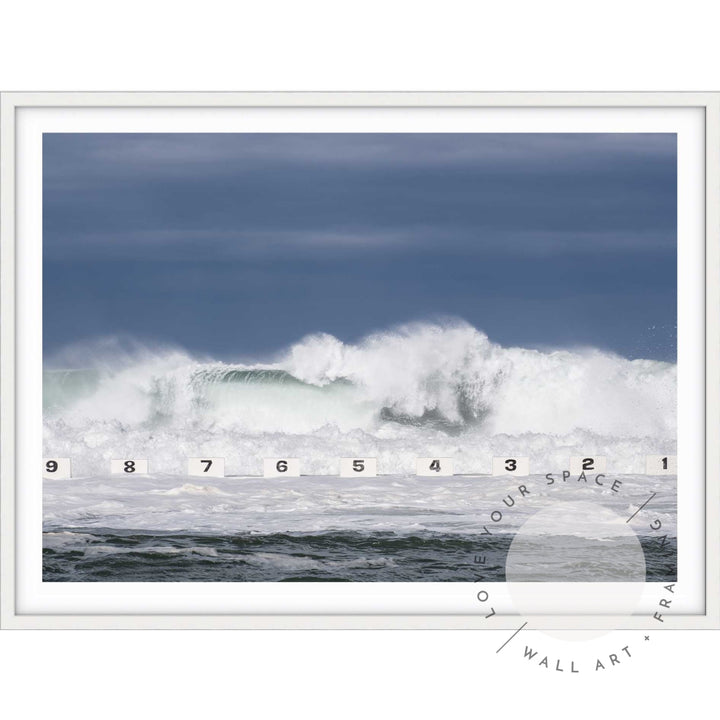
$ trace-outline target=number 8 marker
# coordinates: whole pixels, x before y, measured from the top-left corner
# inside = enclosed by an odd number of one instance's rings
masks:
[[[111,462],[111,475],[144,475],[148,474],[148,459],[113,459]]]

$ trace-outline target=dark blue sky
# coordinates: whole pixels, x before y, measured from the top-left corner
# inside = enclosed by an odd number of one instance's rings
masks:
[[[347,341],[393,324],[442,316],[462,317],[504,345],[547,346],[593,345],[629,356],[675,360],[676,292],[676,135],[665,134],[48,134],[44,135],[44,343],[46,356],[72,342],[108,335],[132,336],[142,341],[178,344],[190,350],[228,359],[273,353],[311,332],[325,331]]]

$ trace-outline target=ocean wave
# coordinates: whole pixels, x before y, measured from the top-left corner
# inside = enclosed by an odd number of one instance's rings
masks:
[[[46,456],[71,456],[83,472],[101,472],[116,453],[148,457],[158,470],[176,472],[186,456],[207,455],[228,458],[230,471],[256,473],[263,456],[302,457],[306,472],[325,472],[342,455],[378,456],[380,472],[407,472],[416,456],[453,456],[459,472],[486,472],[485,464],[493,454],[522,454],[551,467],[574,451],[609,455],[617,472],[639,472],[646,454],[674,452],[676,424],[676,365],[667,362],[627,359],[597,349],[544,351],[500,346],[472,326],[461,323],[413,324],[375,333],[352,345],[325,333],[306,337],[270,362],[235,364],[195,358],[178,350],[142,351],[94,360],[92,348],[84,352],[86,367],[44,371],[44,435]]]

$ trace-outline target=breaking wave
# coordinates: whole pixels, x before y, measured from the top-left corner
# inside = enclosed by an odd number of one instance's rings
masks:
[[[70,456],[81,473],[105,472],[108,458],[124,454],[150,458],[154,472],[179,472],[187,456],[209,455],[226,458],[228,472],[253,474],[260,471],[263,456],[302,457],[304,472],[335,473],[338,456],[355,455],[378,456],[380,473],[412,472],[415,456],[454,456],[457,472],[487,472],[492,454],[524,454],[550,471],[558,467],[574,452],[607,454],[609,472],[642,472],[645,454],[674,452],[676,440],[676,365],[652,360],[630,360],[596,349],[547,351],[502,347],[466,323],[412,324],[373,334],[352,345],[326,334],[311,335],[289,348],[271,362],[235,364],[197,358],[178,350],[101,353],[86,347],[72,369],[47,369],[44,374],[44,432],[46,456]]]

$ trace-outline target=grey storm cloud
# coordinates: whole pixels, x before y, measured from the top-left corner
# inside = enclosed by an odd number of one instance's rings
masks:
[[[611,243],[630,243],[667,242],[674,219],[674,177],[675,139],[674,135],[378,134],[294,134],[182,135],[47,135],[45,139],[45,228],[61,243],[50,252],[71,252],[75,249],[102,254],[117,236],[129,244],[206,243],[218,252],[242,244],[267,247],[271,254],[277,245],[373,251],[414,242],[420,250],[427,239],[458,246],[480,240],[506,248],[521,246],[531,251],[557,244],[587,247],[582,238],[604,236]]]
[[[674,157],[675,137],[670,134],[499,134],[495,133],[373,134],[317,134],[255,133],[219,134],[97,134],[48,136],[48,143],[70,163],[87,168],[90,163],[95,163],[95,173],[135,172],[139,169],[159,175],[171,173],[177,165],[214,166],[213,172],[221,174],[228,169],[226,163],[245,163],[251,166],[279,163],[283,165],[304,164],[337,166],[351,163],[359,168],[384,167],[400,164],[423,167],[478,164],[499,165],[501,169],[518,163],[526,169],[536,163],[542,168],[547,162],[581,164],[591,161],[606,162],[628,157]],[[47,179],[63,176],[62,171],[50,169]]]
[[[349,337],[383,325],[438,313],[463,317],[501,341],[523,343],[586,342],[633,354],[646,327],[674,327],[676,255],[676,136],[671,134],[520,134],[512,133],[344,134],[45,134],[43,150],[43,246],[45,269],[46,346],[54,347],[73,337],[119,332],[162,338],[204,350],[232,350],[234,340],[212,330],[218,317],[243,318],[243,340],[256,347],[279,347],[281,337],[322,330]],[[654,354],[674,356],[673,336]],[[255,320],[261,307],[265,325]]]

